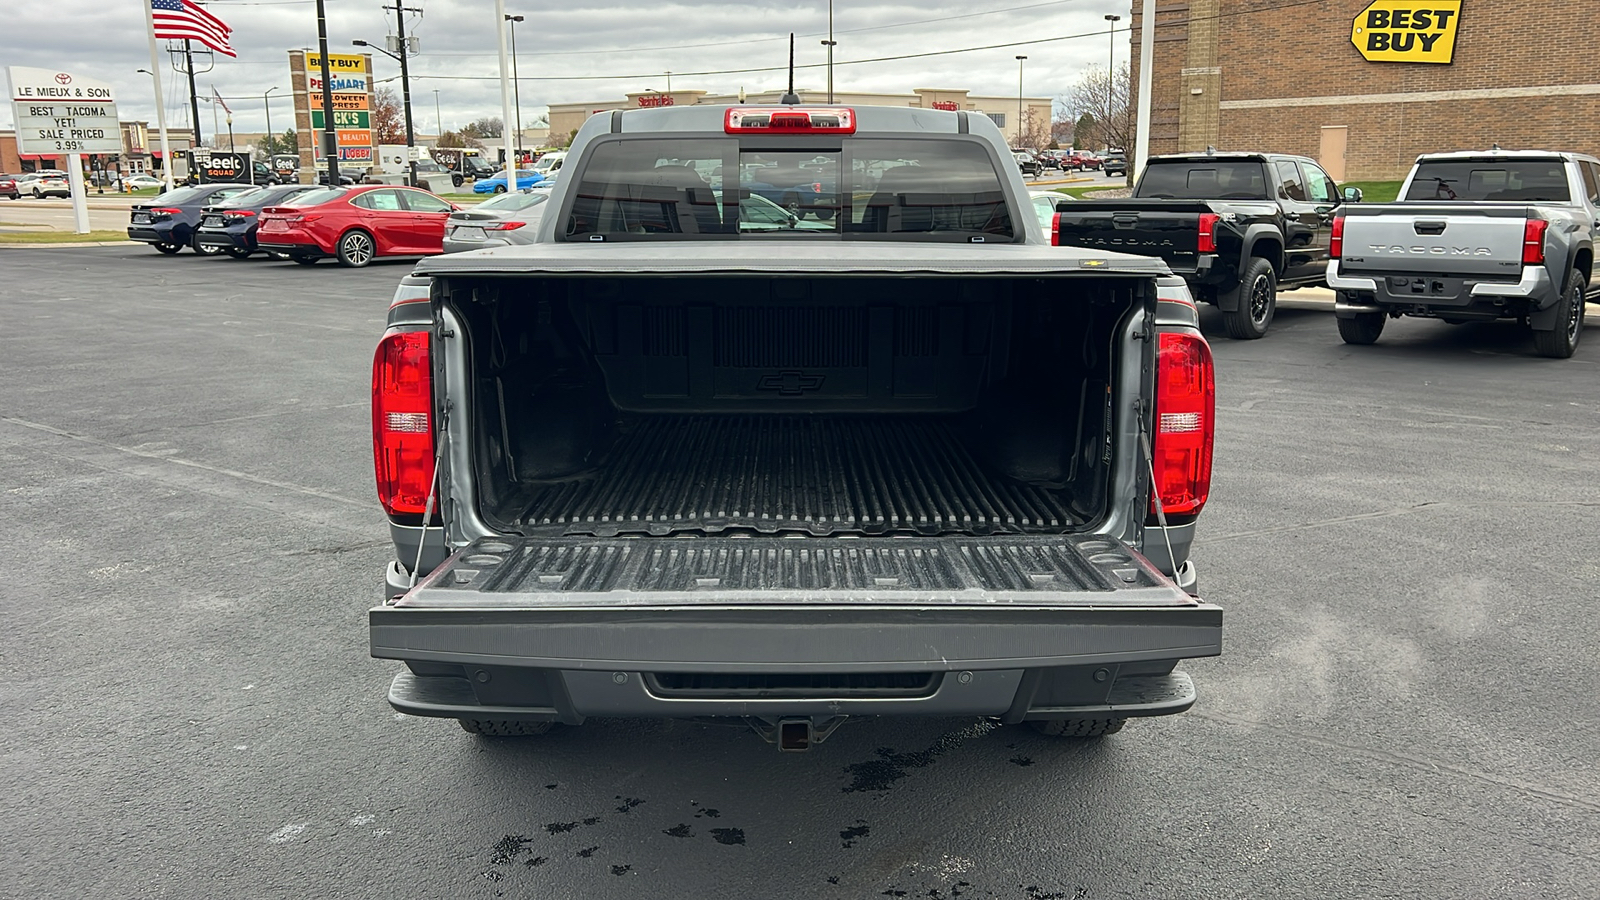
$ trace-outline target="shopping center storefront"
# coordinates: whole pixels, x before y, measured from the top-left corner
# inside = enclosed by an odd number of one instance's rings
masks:
[[[1158,0],[1153,48],[1151,154],[1205,149],[1276,151],[1316,157],[1335,179],[1369,180],[1401,178],[1418,153],[1492,146],[1600,152],[1600,4],[1573,0],[1375,0],[1330,0],[1308,3],[1285,0]],[[1133,0],[1133,59],[1138,60],[1140,0]]]
[[[919,89],[909,94],[855,93],[835,92],[833,104],[844,106],[887,106],[970,111],[986,115],[995,122],[1013,145],[1041,148],[1048,142],[1051,122],[1051,99],[1047,97],[1022,97],[1019,129],[1019,97],[972,96],[965,90]],[[630,92],[624,99],[591,103],[550,104],[550,133],[553,139],[571,135],[592,114],[614,110],[689,105],[730,105],[734,104],[773,105],[779,103],[783,92],[779,90],[737,95],[714,95],[698,90]],[[825,91],[798,90],[803,105],[827,105],[828,97]]]

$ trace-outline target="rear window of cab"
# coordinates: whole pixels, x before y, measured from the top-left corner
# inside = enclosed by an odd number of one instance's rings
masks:
[[[939,139],[852,137],[832,144],[787,147],[770,139],[742,144],[737,137],[623,137],[593,143],[574,185],[562,234],[566,240],[735,240],[750,234],[791,236],[808,240],[1012,241],[1019,236],[991,150],[980,140],[945,137]],[[790,219],[773,223],[772,206],[786,211]],[[758,209],[760,221],[743,221]]]

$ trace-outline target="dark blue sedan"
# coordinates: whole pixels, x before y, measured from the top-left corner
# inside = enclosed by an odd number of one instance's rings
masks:
[[[130,210],[130,223],[127,230],[129,239],[149,243],[164,254],[176,254],[185,246],[190,246],[203,255],[221,253],[222,247],[200,245],[195,241],[197,229],[204,207],[216,204],[242,192],[258,190],[257,185],[229,183],[180,187],[156,197],[145,204],[134,204]]]
[[[261,210],[273,206],[293,206],[296,198],[309,192],[323,190],[321,186],[296,184],[261,188],[254,191],[237,194],[217,204],[204,207],[195,239],[198,251],[216,248],[236,259],[244,259],[259,249],[256,238]]]

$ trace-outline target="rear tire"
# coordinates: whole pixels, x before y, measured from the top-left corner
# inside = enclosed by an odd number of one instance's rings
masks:
[[[507,192],[507,187],[504,185],[498,185],[493,188],[493,193],[498,194],[502,194]]]
[[[366,231],[359,229],[353,229],[340,237],[337,248],[337,258],[339,263],[345,267],[358,268],[367,266],[375,256],[375,243],[373,237]]]
[[[159,242],[152,245],[158,251],[166,255],[173,255],[179,253],[183,246],[174,242]]]
[[[1369,345],[1375,343],[1381,335],[1386,323],[1387,317],[1384,313],[1360,313],[1350,318],[1337,318],[1339,334],[1345,343],[1355,345]]]
[[[242,248],[228,247],[223,249],[230,257],[236,260],[243,260],[251,257],[252,251]]]
[[[1223,312],[1223,318],[1229,337],[1238,340],[1252,340],[1261,338],[1267,333],[1275,312],[1277,285],[1276,273],[1268,260],[1253,256],[1241,275],[1236,291],[1237,301],[1233,310]]]
[[[293,256],[291,257],[295,263],[306,266],[313,265],[318,262],[319,258],[320,257],[300,255],[302,256]]]
[[[196,236],[192,241],[191,246],[196,254],[204,256],[216,256],[222,253],[224,248],[216,245],[212,245],[202,244]]]
[[[1560,308],[1553,329],[1549,331],[1534,331],[1533,335],[1536,352],[1541,356],[1549,358],[1571,358],[1581,337],[1585,313],[1584,289],[1586,283],[1580,271],[1574,269],[1568,276],[1561,298],[1558,302]]]
[[[535,736],[547,733],[553,724],[548,721],[519,721],[464,719],[458,719],[459,726],[465,731],[472,734],[501,737]]]
[[[1048,736],[1070,738],[1097,738],[1117,733],[1123,728],[1126,720],[1122,718],[1110,718],[1106,719],[1077,719],[1033,720],[1028,723],[1039,733]]]
[[[459,188],[463,185],[464,181],[463,177],[459,174],[452,174],[451,179],[453,187]]]

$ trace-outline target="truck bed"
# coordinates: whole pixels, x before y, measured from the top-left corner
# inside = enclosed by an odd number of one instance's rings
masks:
[[[667,534],[689,530],[706,533],[742,528],[757,532],[799,531],[813,535],[958,532],[974,534],[1059,530],[1079,519],[1055,493],[994,474],[967,449],[951,426],[939,418],[747,416],[641,417],[631,422],[603,464],[579,478],[529,485],[519,500],[525,511],[513,523],[521,529],[549,529],[565,534],[615,535],[621,533]]]

